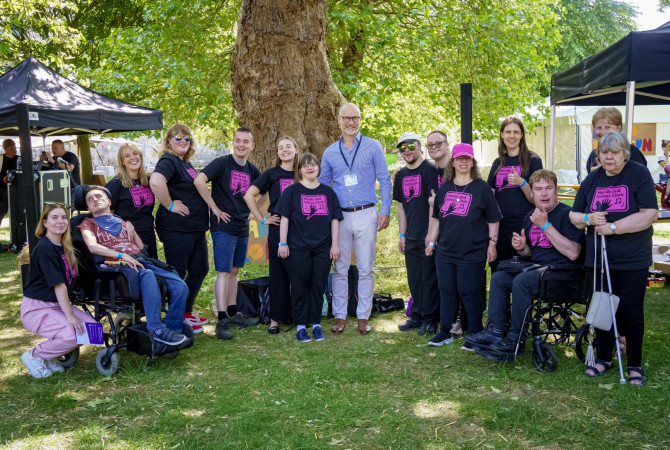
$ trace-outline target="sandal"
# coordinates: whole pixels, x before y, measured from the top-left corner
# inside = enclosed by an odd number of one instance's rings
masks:
[[[586,368],[585,374],[590,377],[596,377],[601,376],[612,368],[612,362],[609,363],[599,359],[597,359],[594,364]],[[595,365],[600,365],[604,367],[603,371],[599,369]],[[591,373],[588,372],[591,371]]]
[[[280,331],[279,326],[270,326],[268,329],[268,333],[272,335],[276,335],[280,333]]]
[[[628,382],[633,386],[642,386],[646,385],[646,381],[642,367],[628,367],[628,373],[629,377]],[[640,374],[637,376],[631,376],[631,371]],[[639,383],[630,383],[634,381]]]

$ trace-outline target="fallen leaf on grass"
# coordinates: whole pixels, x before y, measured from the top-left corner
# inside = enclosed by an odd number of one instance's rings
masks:
[[[613,384],[599,384],[598,387],[601,388],[608,390],[611,390],[613,388]]]
[[[108,397],[107,397],[103,399],[97,399],[90,401],[86,403],[87,406],[93,408],[97,407],[99,405],[107,403],[111,403],[113,401]]]
[[[344,439],[338,439],[333,437],[329,445],[334,445],[332,446],[339,445],[340,445],[344,443]]]
[[[496,388],[492,386],[491,385],[491,390],[495,393],[500,394],[502,391],[501,390]]]

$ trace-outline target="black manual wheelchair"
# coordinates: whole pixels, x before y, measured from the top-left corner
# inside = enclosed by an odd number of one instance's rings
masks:
[[[566,344],[574,348],[574,354],[584,363],[588,343],[587,339],[588,327],[584,322],[591,294],[586,271],[583,265],[575,264],[569,265],[552,265],[536,270],[542,270],[539,280],[538,294],[532,298],[532,302],[525,312],[523,329],[529,323],[532,340],[532,358],[535,368],[541,372],[552,372],[556,370],[558,362],[555,347],[562,344]],[[504,362],[515,360],[519,352],[523,340],[527,338],[527,333],[521,333],[514,353],[504,354],[484,354],[489,358]]]
[[[144,316],[143,306],[140,289],[139,274],[128,265],[105,263],[104,258],[93,254],[89,251],[77,226],[92,215],[79,213],[71,219],[71,228],[73,235],[73,242],[78,254],[78,275],[74,293],[71,297],[72,303],[88,312],[97,322],[102,323],[105,348],[99,351],[96,358],[96,368],[102,375],[112,375],[118,371],[120,360],[118,350],[123,349],[152,358],[160,357],[173,358],[178,355],[179,351],[193,346],[193,332],[189,324],[184,324],[182,332],[188,339],[178,346],[170,346],[154,341],[147,330],[146,323],[141,320]],[[85,197],[87,185],[75,187],[74,206],[77,211],[86,211]],[[166,313],[166,306],[169,302],[169,292],[166,284],[157,276],[161,294],[161,312]],[[79,348],[59,358],[60,363],[67,368],[75,364],[79,356]]]

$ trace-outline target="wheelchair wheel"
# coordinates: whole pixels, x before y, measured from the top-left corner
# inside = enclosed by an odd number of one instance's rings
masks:
[[[538,371],[546,373],[555,371],[557,366],[557,358],[555,353],[552,347],[546,343],[542,343],[539,348],[540,348],[541,355],[534,350],[532,355],[533,359],[533,363]]]
[[[103,364],[103,359],[106,355],[108,351],[107,349],[103,349],[98,352],[96,359],[96,367],[100,374],[107,376],[113,375],[118,371],[119,365],[119,356],[117,352],[112,353],[107,363],[108,364]]]
[[[70,352],[55,359],[59,365],[67,369],[72,367],[77,361],[79,357],[80,351],[78,346]]]
[[[589,324],[583,324],[577,332],[575,336],[574,343],[575,353],[581,362],[584,362],[588,346]]]

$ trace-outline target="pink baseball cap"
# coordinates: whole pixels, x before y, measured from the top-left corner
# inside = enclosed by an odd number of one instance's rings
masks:
[[[454,145],[452,149],[452,158],[456,158],[460,156],[467,156],[474,159],[474,154],[472,145],[465,143],[459,143]]]

